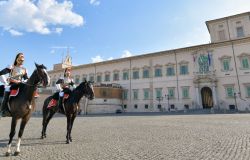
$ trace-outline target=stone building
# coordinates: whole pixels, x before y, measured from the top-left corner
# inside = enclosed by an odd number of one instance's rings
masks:
[[[206,23],[211,39],[211,43],[188,47],[140,55],[131,57],[112,60],[96,63],[86,64],[72,67],[72,73],[77,85],[84,79],[94,81],[96,85],[100,84],[104,84],[108,85],[117,84],[122,87],[122,98],[114,103],[118,106],[122,106],[125,112],[155,112],[167,110],[202,109],[210,108],[217,109],[232,109],[247,110],[250,106],[250,66],[249,62],[250,58],[250,12],[240,14],[213,20],[207,21]],[[63,73],[63,69],[57,66],[49,72],[52,81],[51,90],[55,87],[55,82]],[[100,98],[103,100],[97,99],[98,104],[105,103],[104,98]],[[110,101],[112,105],[112,96],[111,99],[106,99],[106,101]],[[91,105],[94,106],[95,102],[94,100]],[[120,98],[116,97],[116,100]]]

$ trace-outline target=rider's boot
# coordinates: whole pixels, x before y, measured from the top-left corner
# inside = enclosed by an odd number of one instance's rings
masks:
[[[63,97],[59,97],[58,107],[59,109],[59,113],[64,113],[63,102]]]
[[[0,109],[1,107],[1,112],[0,116],[4,117],[8,117],[11,116],[8,106],[8,104],[10,92],[6,92],[5,91],[4,96]]]

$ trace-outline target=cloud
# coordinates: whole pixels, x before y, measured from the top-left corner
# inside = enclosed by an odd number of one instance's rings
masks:
[[[133,54],[129,51],[128,50],[124,50],[122,55],[121,58],[131,57],[132,55]]]
[[[9,31],[12,36],[22,36],[24,34],[13,29],[10,29]]]
[[[90,4],[96,6],[100,5],[100,1],[96,0],[90,0]]]
[[[61,33],[63,30],[63,28],[56,28],[55,31],[55,33],[61,34]]]
[[[65,25],[65,26],[78,27],[83,25],[84,21],[82,16],[77,14],[72,11],[73,7],[73,3],[66,0],[60,3],[56,0],[38,0],[34,1],[26,0],[5,0],[0,2],[0,25],[4,30],[9,31],[13,36],[13,33],[21,35],[24,32],[33,32],[41,34],[61,33],[63,31],[61,27],[57,27]],[[55,26],[55,30],[54,32],[52,26]]]
[[[94,63],[101,62],[105,60],[99,55],[95,56],[97,57],[92,57],[91,59],[93,64]]]
[[[99,55],[96,56],[91,58],[93,64],[94,63],[105,61],[113,60],[115,58],[111,57],[107,58],[109,59],[105,59]]]

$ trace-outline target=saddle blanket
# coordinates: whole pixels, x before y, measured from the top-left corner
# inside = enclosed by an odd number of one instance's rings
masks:
[[[11,89],[10,94],[11,97],[13,97],[17,96],[19,92],[19,88],[17,89]],[[37,91],[34,92],[34,96],[35,98],[39,97],[39,95]]]
[[[47,107],[48,109],[52,107],[55,107],[57,104],[57,100],[53,99],[52,98]]]
[[[57,104],[57,100],[55,99],[51,99],[47,107],[48,109],[52,107],[55,107]],[[70,94],[64,94],[63,100],[64,99],[68,99],[69,95]]]
[[[14,97],[18,95],[19,91],[19,87],[18,89],[12,89],[10,92],[10,96]]]

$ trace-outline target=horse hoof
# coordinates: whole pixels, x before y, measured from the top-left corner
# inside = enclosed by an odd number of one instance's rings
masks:
[[[14,154],[14,156],[17,156],[21,153],[16,151]]]
[[[69,144],[69,141],[67,139],[66,144]]]
[[[7,151],[5,155],[6,157],[10,156],[10,153],[8,152]]]
[[[71,141],[69,142],[72,142],[72,138],[68,139]]]

